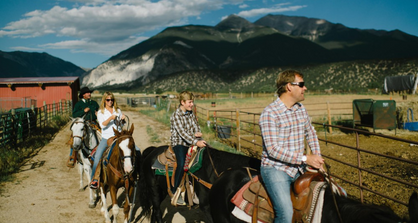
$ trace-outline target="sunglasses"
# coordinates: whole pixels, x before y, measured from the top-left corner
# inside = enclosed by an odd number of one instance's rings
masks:
[[[296,85],[300,87],[301,88],[303,88],[305,86],[304,82],[293,82],[289,83],[292,85]]]
[[[107,102],[112,101],[113,103],[114,99],[106,99]]]

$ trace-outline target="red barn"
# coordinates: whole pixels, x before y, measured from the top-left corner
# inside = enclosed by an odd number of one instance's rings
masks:
[[[35,107],[42,107],[45,101],[46,104],[58,103],[60,101],[72,100],[74,105],[78,100],[78,92],[80,88],[80,84],[79,77],[71,76],[67,77],[36,77],[14,78],[0,78],[0,106],[3,111],[18,107],[31,107],[26,105],[15,106],[10,103],[4,103],[7,101],[14,101],[32,99],[28,101],[36,101]]]

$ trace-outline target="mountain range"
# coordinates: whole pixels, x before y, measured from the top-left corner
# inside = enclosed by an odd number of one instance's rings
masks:
[[[72,76],[80,76],[87,71],[71,63],[50,55],[46,53],[32,53],[19,51],[11,52],[6,52],[0,51],[0,78],[13,77],[49,77]]]
[[[156,35],[113,56],[95,68],[81,75],[82,85],[97,89],[141,91],[154,91],[159,88],[165,91],[181,90],[188,86],[204,91],[216,90],[221,91],[238,90],[244,86],[249,90],[259,91],[270,89],[275,77],[271,75],[286,68],[296,68],[308,74],[313,81],[310,86],[318,89],[327,87],[327,80],[340,80],[333,75],[339,75],[345,78],[356,78],[356,75],[365,75],[359,70],[373,70],[375,77],[369,80],[381,83],[382,74],[392,76],[416,72],[415,62],[418,57],[418,37],[407,34],[401,31],[365,30],[350,28],[340,24],[334,24],[322,19],[279,15],[266,15],[253,23],[235,15],[231,15],[215,26],[190,25],[177,27],[169,27]],[[358,83],[358,80],[347,81],[342,85],[353,84],[350,88],[378,86],[372,83]],[[335,73],[332,67],[340,72]],[[398,63],[409,64],[404,66]],[[323,73],[310,73],[314,71]]]

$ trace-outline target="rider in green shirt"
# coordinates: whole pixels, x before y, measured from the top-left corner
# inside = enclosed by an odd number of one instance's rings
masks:
[[[92,124],[98,125],[96,120],[97,118],[96,114],[99,108],[99,106],[97,102],[93,100],[91,100],[91,94],[92,90],[91,90],[87,87],[83,87],[80,91],[79,98],[82,99],[78,101],[75,105],[73,111],[73,116],[74,118],[79,117],[84,117],[85,120],[90,121],[91,125]],[[70,151],[70,156],[67,165],[68,167],[73,168],[75,163],[75,157],[76,153],[74,153],[72,147]]]

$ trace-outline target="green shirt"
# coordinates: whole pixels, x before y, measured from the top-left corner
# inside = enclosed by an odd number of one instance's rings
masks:
[[[97,102],[93,100],[89,100],[87,101],[84,99],[82,99],[76,103],[73,110],[73,117],[81,117],[86,114],[86,115],[84,118],[85,120],[96,121],[97,118],[95,113],[99,110],[99,106]],[[85,107],[86,108],[89,107],[90,109],[90,111],[86,113],[84,111]]]

